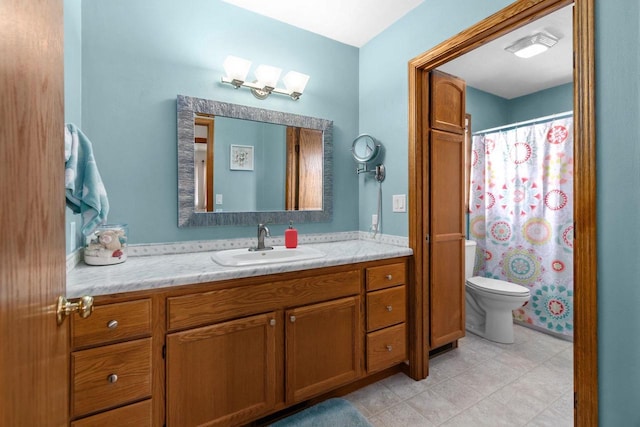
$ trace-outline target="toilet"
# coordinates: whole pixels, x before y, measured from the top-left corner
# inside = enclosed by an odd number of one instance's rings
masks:
[[[529,300],[530,292],[528,288],[520,285],[500,280],[477,276],[473,276],[473,272],[476,255],[476,242],[467,240],[465,246],[465,270],[466,330],[491,341],[508,344],[513,343],[513,320],[512,311],[520,307]]]

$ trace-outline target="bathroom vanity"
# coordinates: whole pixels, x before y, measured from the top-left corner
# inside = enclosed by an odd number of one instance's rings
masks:
[[[242,425],[296,404],[315,398],[389,368],[403,364],[408,357],[407,326],[408,265],[411,249],[362,241],[350,241],[312,245],[328,253],[325,258],[294,263],[234,268],[218,266],[210,260],[211,252],[130,258],[126,263],[101,269],[79,267],[70,273],[69,293],[73,296],[86,293],[95,295],[94,311],[89,318],[71,317],[71,426],[118,425],[190,426],[203,424],[215,426]],[[173,270],[173,277],[162,277]],[[89,279],[91,274],[104,276]]]

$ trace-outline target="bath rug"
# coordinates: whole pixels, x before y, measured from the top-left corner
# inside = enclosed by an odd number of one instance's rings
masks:
[[[332,398],[283,419],[271,425],[271,427],[326,427],[330,426],[341,427],[373,427],[366,419],[349,401],[339,398]]]

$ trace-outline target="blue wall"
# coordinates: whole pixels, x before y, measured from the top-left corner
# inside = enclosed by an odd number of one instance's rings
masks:
[[[192,0],[188,2],[141,0],[133,2],[125,0],[84,0],[82,4],[82,127],[94,145],[95,154],[109,197],[111,208],[108,221],[129,223],[130,243],[161,242],[254,236],[256,226],[177,229],[176,95],[181,94],[334,120],[334,219],[328,223],[298,225],[301,233],[355,230],[358,226],[357,201],[358,184],[349,150],[351,142],[358,132],[358,49],[293,27],[217,0]],[[255,65],[263,63],[302,72],[311,76],[305,93],[297,103],[285,96],[273,95],[264,101],[257,100],[245,89],[237,90],[218,82],[223,74],[222,63],[228,54],[251,59]],[[283,234],[286,224],[272,226],[273,235]]]
[[[383,186],[385,196],[384,233],[407,235],[406,214],[390,214],[390,194],[407,192],[407,61],[511,3],[507,1],[478,2],[474,0],[437,1],[428,0],[360,50],[360,76],[358,80],[357,50],[253,15],[214,0],[201,1],[187,9],[171,2],[83,1],[83,35],[90,38],[89,46],[84,45],[83,66],[91,68],[83,79],[82,123],[93,139],[114,208],[111,220],[133,223],[132,240],[136,242],[206,238],[253,234],[253,228],[176,230],[175,95],[179,93],[212,98],[336,120],[336,218],[332,224],[314,226],[300,225],[304,230],[353,229],[358,226],[356,195],[358,183],[348,149],[357,131],[371,133],[387,146],[388,177]],[[640,399],[640,309],[638,246],[640,239],[640,193],[636,189],[640,183],[640,95],[639,26],[640,6],[636,0],[608,1],[596,0],[596,87],[598,266],[598,331],[599,347],[599,406],[601,427],[640,425],[637,403]],[[310,73],[309,91],[299,103],[274,98],[262,103],[239,91],[231,91],[216,84],[221,73],[220,64],[229,53]],[[375,186],[361,177],[361,229],[367,228],[375,205]],[[147,204],[138,215],[132,205],[142,200]],[[142,153],[150,153],[146,161],[152,166],[141,168]],[[225,40],[224,48],[215,49],[213,42]],[[624,49],[619,48],[620,39],[628,41]]]
[[[466,88],[466,112],[471,115],[471,121],[472,133],[487,129],[504,125],[509,123],[508,114],[509,100],[468,86]]]
[[[283,210],[285,202],[286,148],[286,126],[226,118],[216,118],[214,130],[215,151],[216,155],[214,161],[214,193],[223,195],[223,205],[215,205],[216,209],[220,208],[227,212]],[[231,145],[249,145],[254,147],[254,171],[230,170],[230,159]]]
[[[598,331],[598,335],[600,426],[640,426],[640,412],[637,405],[640,400],[640,307],[640,265],[638,251],[640,239],[640,193],[638,189],[640,182],[640,65],[639,57],[640,35],[638,23],[640,19],[640,4],[635,0],[612,1],[597,0],[595,13],[596,71],[597,202],[598,244]],[[620,45],[621,40],[627,40],[624,49]]]
[[[487,129],[555,114],[573,110],[573,84],[569,83],[544,90],[531,94],[508,100],[504,98],[467,86],[466,91],[466,110],[472,117],[472,133]]]
[[[528,95],[512,99],[508,101],[508,123],[514,123],[554,114],[561,113],[573,110],[573,84],[569,83],[551,88]]]
[[[263,143],[257,147],[256,160],[258,171],[258,180],[257,209],[261,211],[270,211],[283,210],[285,205],[286,167],[286,126],[262,124],[262,129],[260,141]]]
[[[64,0],[64,81],[65,123],[73,123],[80,127],[82,126],[82,53],[82,24],[81,13],[82,9],[81,0]],[[73,214],[72,210],[65,208],[65,232],[66,252],[70,254],[81,242],[80,234],[81,222],[80,217]],[[75,223],[75,235],[71,237],[71,223]]]
[[[359,113],[361,133],[368,133],[382,142],[386,149],[385,165],[387,169],[387,177],[382,186],[383,198],[382,233],[403,236],[408,235],[408,219],[406,213],[392,213],[392,194],[407,194],[408,184],[408,62],[413,58],[511,3],[506,0],[496,0],[489,2],[480,2],[472,0],[442,1],[427,0],[421,4],[360,49],[360,108]],[[377,211],[378,185],[371,176],[361,176],[359,197],[360,207],[360,230],[367,230],[371,222],[371,215]]]
[[[65,122],[70,122],[80,126],[82,122],[81,104],[82,88],[82,57],[81,53],[82,47],[82,24],[81,17],[82,9],[81,0],[64,0],[64,82]]]
[[[260,140],[262,123],[256,122],[223,118],[216,120],[214,130],[215,151],[216,155],[214,161],[214,194],[223,194],[223,205],[215,208],[221,207],[227,211],[256,211],[257,181],[257,175],[261,169],[257,164],[259,145],[254,142]],[[231,170],[229,165],[230,159],[231,145],[254,145],[254,171],[236,170]]]

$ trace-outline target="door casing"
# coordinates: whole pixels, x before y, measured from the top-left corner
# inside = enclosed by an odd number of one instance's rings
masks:
[[[574,213],[575,220],[574,235],[574,388],[575,396],[574,423],[581,426],[598,426],[597,335],[596,164],[595,111],[594,0],[534,0],[525,2],[518,1],[411,60],[409,64],[409,201],[408,205],[409,225],[409,243],[414,253],[412,273],[410,332],[410,375],[415,379],[425,378],[428,373],[428,343],[429,319],[428,310],[429,292],[427,280],[429,276],[428,249],[424,242],[428,213],[421,209],[429,192],[428,172],[428,158],[423,156],[429,142],[425,124],[429,95],[428,72],[484,44],[528,23],[568,5],[574,4],[574,24],[573,29],[574,51]]]

